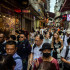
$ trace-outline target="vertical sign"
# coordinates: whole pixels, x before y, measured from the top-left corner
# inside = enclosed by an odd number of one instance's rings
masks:
[[[70,21],[70,14],[68,14],[67,17],[67,21]]]

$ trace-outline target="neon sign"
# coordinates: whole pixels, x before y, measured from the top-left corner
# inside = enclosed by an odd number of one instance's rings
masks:
[[[19,9],[15,9],[14,11],[18,13],[22,13],[20,12],[26,13],[30,13],[30,10],[22,10],[22,11]]]

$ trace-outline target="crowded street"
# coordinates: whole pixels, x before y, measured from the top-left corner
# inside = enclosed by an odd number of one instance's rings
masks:
[[[70,70],[70,0],[0,0],[0,70]]]

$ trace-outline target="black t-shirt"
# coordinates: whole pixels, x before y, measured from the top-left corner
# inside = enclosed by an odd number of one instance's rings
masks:
[[[20,42],[18,43],[18,47],[17,51],[18,55],[22,58],[28,58],[28,56],[31,52],[31,46],[28,40],[26,38],[23,42]]]

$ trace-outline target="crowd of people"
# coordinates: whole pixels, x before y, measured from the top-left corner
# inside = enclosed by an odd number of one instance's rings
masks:
[[[70,70],[70,48],[69,50],[70,46],[70,33],[67,33],[66,29],[62,27],[48,26],[50,27],[43,27],[40,29],[35,31],[33,28],[32,31],[29,33],[28,31],[20,30],[19,31],[17,30],[15,31],[15,35],[12,34],[8,32],[0,30],[0,70]]]

